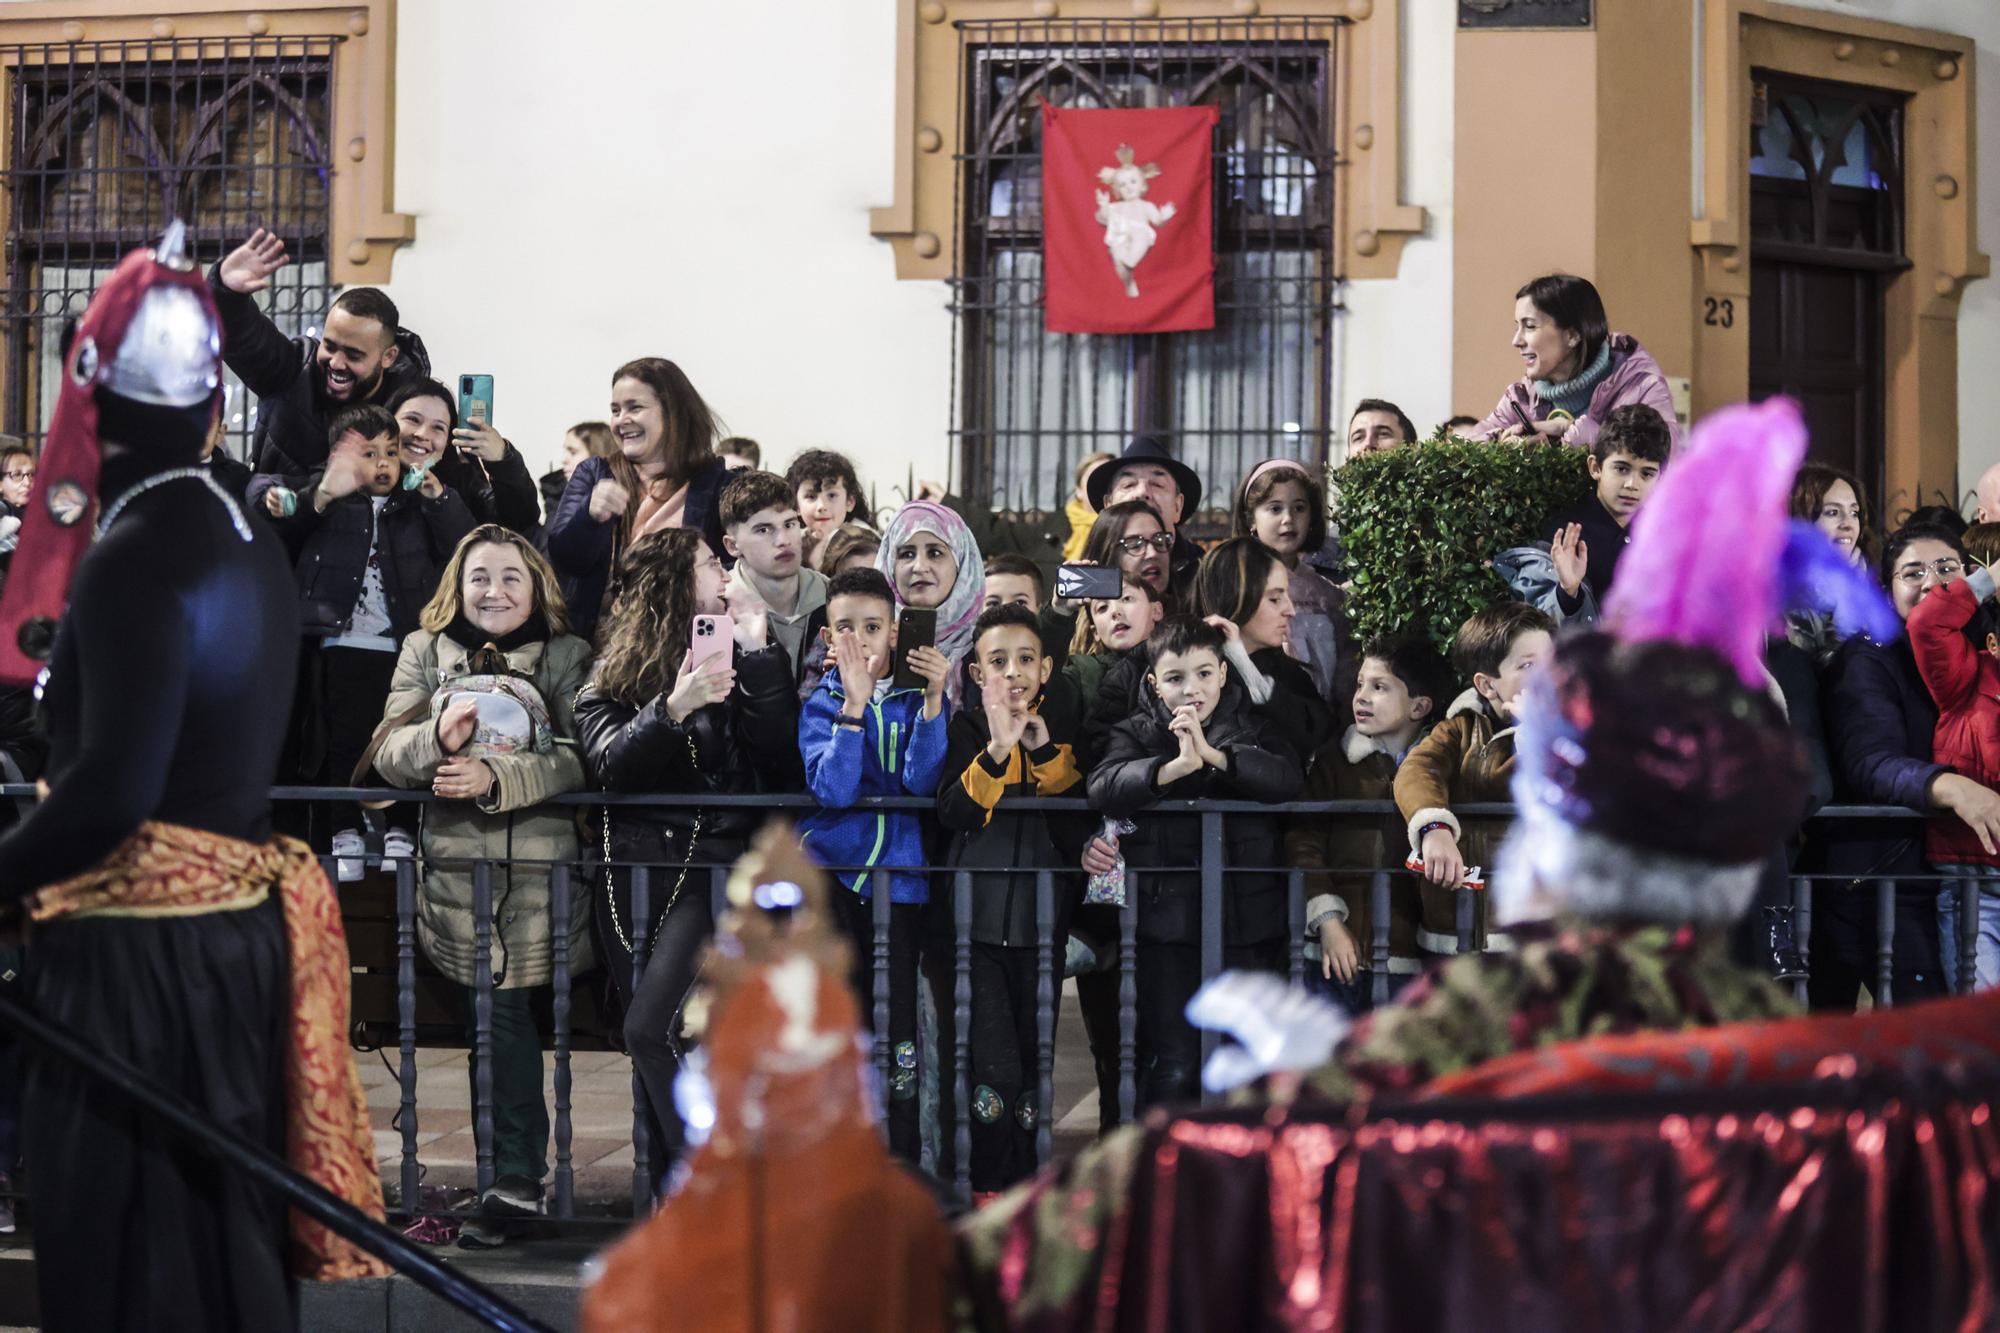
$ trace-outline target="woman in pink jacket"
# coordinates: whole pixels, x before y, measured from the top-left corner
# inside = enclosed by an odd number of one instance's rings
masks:
[[[1512,343],[1522,357],[1524,377],[1510,385],[1493,412],[1466,435],[1473,439],[1542,439],[1585,448],[1596,440],[1602,421],[1616,408],[1635,402],[1653,407],[1670,427],[1677,448],[1684,434],[1676,417],[1671,391],[1657,362],[1631,335],[1610,332],[1601,296],[1588,280],[1565,274],[1551,274],[1531,281],[1517,292]]]

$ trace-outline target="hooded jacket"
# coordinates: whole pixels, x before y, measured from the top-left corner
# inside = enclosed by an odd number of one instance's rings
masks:
[[[617,519],[599,522],[589,514],[590,495],[598,483],[612,478],[611,465],[605,458],[589,457],[578,465],[544,534],[544,548],[556,572],[575,633],[593,642],[616,554]],[[725,553],[718,500],[728,470],[719,456],[689,479],[681,526],[700,533],[727,568],[734,560]]]
[[[1604,419],[1616,408],[1638,402],[1653,407],[1669,427],[1676,450],[1684,442],[1684,430],[1678,422],[1671,390],[1657,361],[1631,335],[1615,332],[1609,335],[1612,367],[1592,392],[1586,411],[1576,419],[1562,437],[1563,444],[1585,448],[1596,441]],[[1491,440],[1515,424],[1529,426],[1548,417],[1549,410],[1539,402],[1533,380],[1523,379],[1510,384],[1492,413],[1466,434],[1474,440]]]
[[[1342,920],[1357,943],[1364,967],[1370,963],[1373,941],[1370,892],[1373,870],[1396,867],[1403,860],[1405,839],[1401,821],[1393,815],[1373,816],[1294,816],[1285,837],[1289,863],[1307,872],[1308,953],[1317,955],[1317,937],[1310,924],[1324,912]],[[1400,757],[1350,725],[1343,736],[1322,748],[1313,761],[1302,798],[1307,801],[1389,800],[1392,794]],[[1416,938],[1422,909],[1415,884],[1408,876],[1396,875],[1391,878],[1388,970],[1393,973],[1420,971]]]
[[[1460,819],[1448,807],[1454,803],[1506,802],[1511,799],[1510,784],[1516,758],[1514,725],[1502,725],[1493,708],[1474,690],[1467,690],[1452,703],[1445,719],[1411,750],[1396,773],[1393,795],[1407,823],[1407,845],[1412,855],[1420,854],[1421,833],[1428,824],[1441,823],[1455,834],[1466,866],[1479,866],[1489,873],[1510,820],[1491,817]],[[1421,884],[1423,911],[1418,943],[1433,954],[1457,953],[1456,890],[1425,882]],[[1485,894],[1475,894],[1474,949],[1509,946],[1505,936],[1485,932]]]
[[[1040,869],[1074,870],[1089,830],[1089,821],[1075,816],[1011,810],[1001,805],[1002,797],[1080,797],[1083,780],[1076,752],[1080,704],[1072,681],[1053,674],[1035,709],[1049,729],[1048,743],[1032,752],[1018,744],[1002,764],[995,765],[986,751],[992,735],[976,689],[968,692],[967,706],[952,716],[948,729],[948,748],[938,792],[938,819],[951,836],[950,867],[979,871],[971,877],[973,942],[1028,948],[1037,944],[1035,878],[1031,872]],[[1068,895],[1066,886],[1056,893],[1058,917]],[[949,880],[940,889],[948,901],[957,884]],[[1060,940],[1059,921],[1050,922],[1051,938]]]
[[[448,487],[435,500],[401,488],[388,495],[378,515],[369,496],[360,492],[335,500],[321,513],[312,504],[310,489],[300,495],[296,511],[291,517],[270,519],[293,555],[300,598],[301,629],[305,634],[339,635],[350,625],[373,547],[379,560],[392,637],[400,640],[417,630],[421,610],[436,592],[442,572],[459,543],[476,526],[462,499]]]
[[[256,433],[253,444],[254,472],[298,478],[322,468],[328,455],[328,428],[332,417],[362,400],[338,403],[326,397],[323,379],[316,364],[319,339],[306,336],[287,338],[249,295],[233,292],[219,280],[220,263],[210,272],[209,283],[222,324],[224,362],[258,399]],[[399,356],[383,373],[376,390],[366,401],[386,404],[402,385],[431,375],[429,358],[420,337],[404,327],[394,333]]]
[[[828,671],[802,708],[796,744],[804,765],[807,789],[822,806],[800,820],[800,838],[807,851],[843,885],[865,900],[872,898],[872,869],[890,868],[891,902],[920,904],[928,901],[923,818],[913,811],[852,810],[855,801],[868,796],[934,797],[944,768],[949,713],[942,708],[935,719],[923,719],[924,694],[916,689],[881,692],[864,707],[861,730],[835,725],[845,702],[838,672]]]
[[[1203,731],[1209,743],[1228,758],[1227,771],[1206,767],[1161,789],[1156,784],[1157,773],[1178,753],[1178,742],[1168,729],[1170,715],[1157,696],[1110,732],[1106,751],[1087,782],[1091,803],[1107,816],[1133,818],[1138,828],[1120,840],[1129,867],[1196,867],[1201,861],[1201,820],[1191,815],[1138,816],[1163,800],[1241,800],[1274,803],[1297,799],[1304,778],[1279,725],[1249,706],[1241,686],[1231,677]],[[1157,944],[1191,944],[1200,939],[1200,872],[1193,869],[1175,869],[1140,876],[1139,940]],[[1231,872],[1224,882],[1224,939],[1233,946],[1280,940],[1287,934],[1284,875]],[[1283,863],[1282,828],[1277,815],[1231,814],[1225,821],[1225,867],[1274,868]]]
[[[1964,632],[1982,602],[1995,593],[1992,571],[1978,569],[1968,577],[1933,591],[1914,606],[1905,624],[1917,669],[1938,709],[1932,748],[1934,761],[1988,788],[2000,788],[2000,663],[1969,640]],[[1954,816],[1931,820],[1926,833],[1926,854],[1933,862],[2000,866],[2000,855],[1986,852],[1971,828]]]

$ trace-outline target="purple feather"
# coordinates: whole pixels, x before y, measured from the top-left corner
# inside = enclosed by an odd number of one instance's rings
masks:
[[[1813,611],[1831,615],[1837,636],[1843,640],[1858,633],[1884,644],[1892,642],[1903,628],[1891,604],[1880,588],[1811,522],[1795,519],[1790,523],[1779,569],[1780,605],[1787,612]]]
[[[1669,640],[1707,648],[1731,662],[1747,686],[1762,688],[1764,641],[1779,614],[1778,569],[1787,534],[1789,494],[1808,439],[1796,403],[1777,397],[1762,403],[1725,408],[1698,423],[1636,518],[1606,609],[1611,631],[1627,641]]]

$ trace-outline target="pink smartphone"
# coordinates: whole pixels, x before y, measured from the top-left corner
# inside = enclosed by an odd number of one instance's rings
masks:
[[[733,638],[731,619],[725,615],[699,615],[694,618],[691,630],[691,643],[689,655],[692,670],[697,670],[710,661],[720,659],[726,663],[731,659]]]

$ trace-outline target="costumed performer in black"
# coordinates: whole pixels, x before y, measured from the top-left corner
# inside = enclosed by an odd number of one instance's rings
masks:
[[[156,249],[128,255],[96,295],[77,329],[0,616],[0,680],[39,680],[50,742],[46,799],[0,843],[0,896],[29,922],[27,990],[41,1011],[250,1143],[283,1153],[321,1185],[379,1217],[382,1203],[358,1076],[347,1041],[348,956],[332,891],[304,844],[272,838],[269,796],[290,704],[298,637],[296,593],[281,545],[198,466],[221,401],[219,320],[176,222]],[[46,1057],[29,1062],[22,1119],[45,1330],[284,1330],[297,1322],[291,1276],[362,1276],[382,1268],[266,1193],[183,1143],[77,1068]]]

